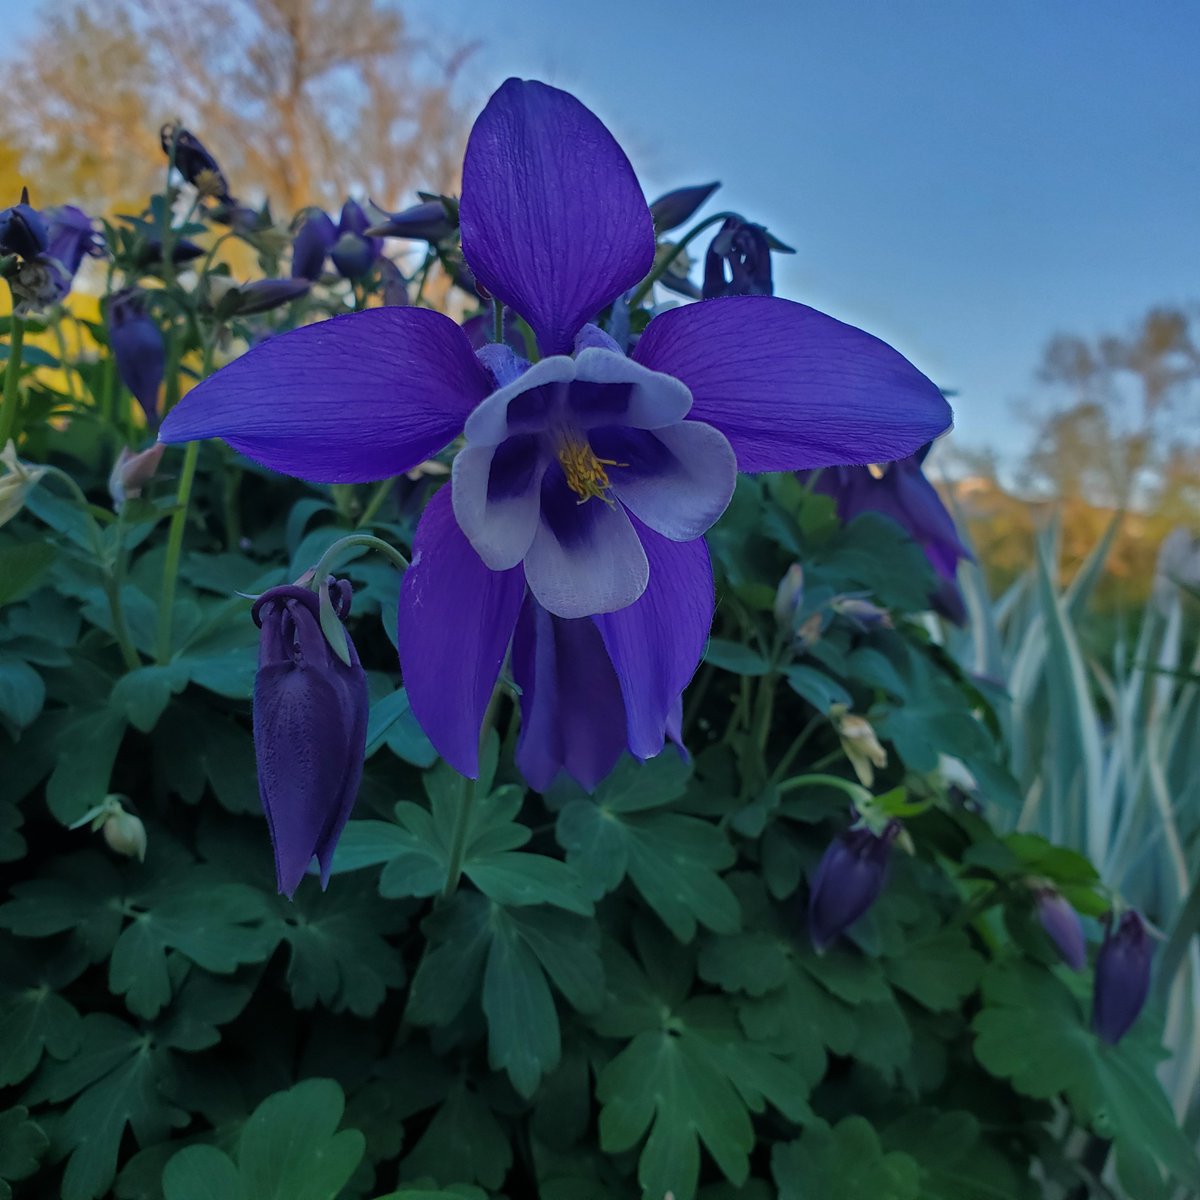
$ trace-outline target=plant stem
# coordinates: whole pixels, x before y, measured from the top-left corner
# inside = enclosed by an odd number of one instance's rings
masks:
[[[395,482],[396,477],[392,476],[378,482],[356,523],[356,528],[360,529],[370,524],[388,497]]]
[[[200,441],[187,443],[179,484],[176,507],[171,518],[159,607],[156,646],[156,657],[159,664],[164,665],[170,661],[173,608],[177,578],[192,489],[199,455]]]
[[[313,569],[312,574],[314,585],[319,586],[320,582],[330,573],[334,562],[348,547],[361,546],[375,550],[385,556],[402,572],[408,569],[409,564],[402,554],[389,544],[371,534],[350,534],[339,539],[325,551]]]
[[[478,787],[477,782],[462,775],[460,779],[459,800],[452,837],[446,883],[443,890],[443,897],[448,897],[454,894],[460,881],[473,803]]]
[[[19,402],[18,386],[24,337],[24,321],[13,311],[10,328],[9,355],[5,373],[2,408],[0,408],[0,451],[14,435]]]
[[[673,252],[656,266],[638,288],[630,299],[629,306],[631,311],[635,309],[644,301],[654,285],[670,268],[692,240],[705,230],[717,223],[731,218],[738,219],[738,214],[727,212],[721,212],[700,222],[685,234],[683,238],[676,244]]]

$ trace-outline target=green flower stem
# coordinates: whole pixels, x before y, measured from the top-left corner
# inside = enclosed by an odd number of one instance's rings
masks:
[[[452,835],[446,882],[442,896],[447,899],[455,893],[461,878],[467,840],[474,803],[479,791],[479,782],[463,776],[460,780],[459,804]],[[483,747],[494,723],[501,693],[501,686],[498,681],[493,690],[482,722],[479,740],[479,756],[482,761]]]
[[[356,523],[356,528],[362,528],[370,524],[377,514],[390,493],[397,477],[392,476],[378,482],[372,492],[368,501]]]
[[[377,551],[389,559],[401,573],[407,570],[409,564],[407,559],[391,545],[370,534],[352,534],[339,539],[326,550],[312,570],[312,580],[314,588],[331,573],[333,565],[346,549],[357,546],[361,546]]]
[[[178,573],[192,490],[199,456],[200,441],[191,441],[186,446],[175,508],[171,518],[159,606],[156,645],[156,657],[159,664],[164,665],[170,661],[172,648],[171,643],[173,608]]]
[[[700,234],[717,223],[731,218],[738,219],[738,213],[722,212],[704,220],[692,228],[675,246],[674,252],[660,262],[639,286],[631,298],[629,305],[630,310],[634,310],[646,299],[655,283],[666,273],[690,243]]]
[[[493,299],[493,321],[494,321],[492,342],[499,344],[504,342],[504,307],[501,301]]]
[[[24,321],[13,311],[10,327],[9,354],[5,373],[2,408],[0,408],[0,451],[4,448],[15,433],[19,401],[18,387],[24,337]]]

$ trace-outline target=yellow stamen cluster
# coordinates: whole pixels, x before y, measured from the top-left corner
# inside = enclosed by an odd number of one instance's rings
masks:
[[[882,480],[886,473],[888,464],[874,464],[868,464],[868,471],[875,480]]]
[[[611,506],[615,502],[606,494],[611,485],[605,467],[622,465],[613,460],[599,459],[586,441],[565,439],[558,449],[558,458],[566,477],[567,484],[580,498],[577,503],[581,504],[592,498],[599,498]]]

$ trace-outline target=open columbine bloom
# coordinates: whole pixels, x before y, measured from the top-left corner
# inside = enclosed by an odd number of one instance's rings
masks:
[[[509,80],[493,96],[473,127],[464,163],[460,218],[464,258],[479,283],[531,326],[541,358],[531,366],[506,346],[486,346],[478,355],[455,322],[428,309],[389,307],[339,317],[267,340],[193,390],[167,417],[160,437],[173,442],[217,435],[265,466],[317,482],[371,481],[403,473],[465,434],[451,480],[423,513],[400,601],[399,656],[414,713],[450,765],[473,777],[481,719],[510,645],[524,712],[523,766],[540,783],[563,766],[585,784],[606,771],[623,748],[648,758],[677,730],[679,699],[703,652],[714,599],[704,535],[730,498],[737,470],[764,471],[893,460],[911,453],[948,426],[951,413],[937,388],[898,353],[873,337],[797,303],[765,296],[722,298],[664,312],[651,321],[630,357],[590,321],[647,274],[655,256],[652,218],[629,161],[603,124],[573,96],[539,83]]]

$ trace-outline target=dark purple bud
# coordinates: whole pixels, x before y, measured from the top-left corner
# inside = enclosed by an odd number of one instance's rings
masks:
[[[155,235],[146,239],[138,251],[135,264],[140,270],[161,266],[163,260],[161,239]],[[178,239],[173,242],[171,256],[173,265],[181,266],[203,256],[206,252],[201,246],[187,239]]]
[[[442,201],[436,200],[421,203],[399,212],[387,214],[383,219],[365,228],[366,234],[377,237],[394,237],[436,243],[446,239],[455,232],[457,225],[450,217]]]
[[[720,186],[719,181],[708,184],[681,188],[666,193],[651,203],[650,207],[655,229],[659,233],[667,232],[685,223],[700,209]]]
[[[1038,916],[1043,927],[1055,945],[1064,962],[1074,970],[1082,970],[1086,964],[1086,946],[1082,924],[1074,908],[1053,888],[1041,887],[1035,891]]]
[[[253,723],[260,792],[274,849],[279,891],[291,898],[315,855],[320,867],[322,886],[327,885],[334,851],[357,795],[363,770],[369,701],[366,677],[353,644],[346,633],[348,664],[334,651],[321,628],[318,595],[307,588],[287,584],[270,590],[257,599],[251,614],[262,631],[253,705]],[[350,583],[329,579],[329,593],[338,621],[344,621],[351,605]]]
[[[174,145],[174,164],[186,181],[196,187],[203,195],[210,196],[230,205],[235,203],[230,195],[227,182],[217,162],[202,143],[189,130],[169,122],[160,129],[160,140],[164,153],[170,156]]]
[[[338,237],[330,252],[335,268],[343,278],[354,280],[361,278],[368,272],[380,255],[382,247],[382,239],[365,236],[370,222],[362,208],[354,200],[347,200],[342,209],[337,231]]]
[[[706,252],[703,292],[703,298],[708,299],[721,296],[773,295],[773,286],[770,239],[764,227],[728,217]]]
[[[1144,922],[1136,911],[1128,910],[1122,915],[1114,930],[1110,915],[1108,930],[1096,960],[1092,1018],[1093,1027],[1102,1040],[1114,1046],[1132,1026],[1145,1004],[1149,990],[1153,944]]]
[[[337,231],[330,217],[325,212],[317,210],[307,217],[297,232],[292,245],[292,277],[304,279],[314,282],[320,279],[326,258],[337,239]]]
[[[406,279],[394,262],[387,258],[381,256],[379,260],[379,269],[382,282],[382,301],[385,306],[404,306],[409,304]]]
[[[282,306],[307,294],[311,286],[307,279],[295,278],[268,278],[254,281],[231,289],[222,296],[216,310],[219,318],[226,319],[231,316],[247,316],[263,313]]]
[[[24,193],[20,203],[0,211],[0,254],[14,254],[24,259],[32,259],[48,250],[49,235],[46,223],[38,212],[26,202]]]
[[[822,952],[868,910],[878,897],[884,885],[891,845],[900,832],[900,822],[891,821],[880,836],[863,827],[851,828],[838,836],[823,855],[811,883],[808,917],[810,937],[815,947]]]
[[[109,300],[107,317],[109,340],[120,378],[141,406],[152,429],[158,422],[158,395],[165,371],[166,347],[159,325],[145,312],[140,294],[130,291],[115,293]]]

